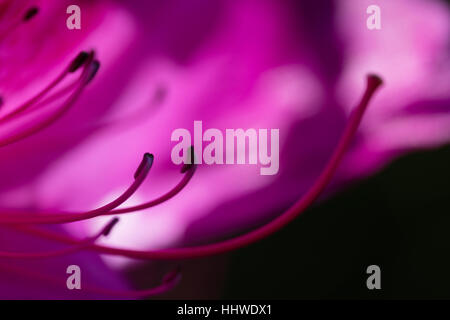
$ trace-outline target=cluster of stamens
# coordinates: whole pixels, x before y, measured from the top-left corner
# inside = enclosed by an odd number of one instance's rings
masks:
[[[170,260],[177,260],[215,255],[247,246],[270,235],[284,227],[303,212],[314,202],[329,183],[356,132],[368,104],[374,93],[383,81],[377,76],[369,74],[366,90],[360,103],[350,116],[348,123],[336,148],[329,161],[309,191],[286,211],[267,224],[245,234],[221,242],[193,247],[187,247],[148,251],[126,249],[96,244],[98,239],[109,234],[118,221],[116,216],[98,234],[84,239],[77,239],[67,235],[39,227],[39,225],[72,223],[108,215],[120,215],[148,209],[171,199],[184,189],[191,179],[196,169],[195,165],[184,165],[181,169],[182,179],[176,186],[156,199],[134,206],[120,208],[138,189],[145,180],[153,164],[154,156],[148,153],[145,154],[135,173],[132,183],[120,196],[105,205],[95,209],[83,212],[11,210],[0,210],[0,225],[21,232],[61,243],[68,246],[60,250],[43,252],[0,252],[0,258],[17,259],[31,259],[55,257],[70,254],[84,250],[94,251],[103,254],[117,255],[135,259]],[[0,116],[0,125],[2,126],[39,112],[62,97],[66,96],[55,111],[25,129],[0,138],[0,148],[28,137],[52,124],[67,112],[99,70],[100,63],[95,57],[95,52],[80,52],[61,74],[40,92],[8,113]],[[100,288],[84,286],[84,290],[104,294],[129,297],[142,297],[162,293],[174,287],[181,277],[178,269],[169,273],[158,287],[140,291],[116,291]],[[59,279],[0,263],[0,269],[60,284]],[[55,92],[55,88],[69,75],[77,72],[81,73],[74,82]],[[27,21],[34,17],[39,10],[32,7],[24,16],[23,21]],[[6,97],[0,97],[0,105],[6,103]],[[18,25],[13,25],[6,30],[10,32]],[[193,147],[188,156],[194,159]],[[0,41],[4,35],[0,33]]]

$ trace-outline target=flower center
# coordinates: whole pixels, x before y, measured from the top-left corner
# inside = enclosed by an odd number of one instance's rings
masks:
[[[245,234],[220,242],[193,247],[167,249],[154,251],[132,250],[95,244],[98,239],[109,234],[119,220],[115,217],[97,235],[83,239],[75,239],[70,236],[39,228],[31,225],[70,223],[94,218],[100,216],[125,214],[146,209],[167,201],[178,194],[188,184],[196,170],[194,162],[194,147],[190,149],[191,162],[181,167],[182,179],[175,187],[156,199],[135,206],[116,209],[129,199],[143,183],[153,164],[154,158],[150,153],[145,154],[134,175],[134,181],[119,197],[99,208],[83,212],[61,212],[18,210],[0,210],[0,225],[35,236],[72,245],[66,248],[54,251],[38,252],[12,252],[0,251],[0,258],[19,259],[31,259],[52,257],[69,254],[83,250],[91,250],[106,254],[118,255],[139,259],[156,259],[175,260],[208,256],[222,253],[244,247],[269,236],[287,225],[307,209],[319,196],[330,182],[353,138],[368,106],[375,92],[382,84],[381,78],[371,74],[367,78],[367,86],[360,103],[352,113],[333,154],[323,170],[309,190],[287,210],[269,223]],[[14,108],[10,112],[0,116],[0,126],[12,126],[13,130],[8,130],[4,136],[0,136],[0,148],[27,138],[52,124],[70,109],[86,87],[99,71],[100,63],[95,57],[95,52],[80,52],[62,72],[42,90],[22,104]],[[99,293],[122,296],[138,297],[161,293],[171,289],[180,279],[180,270],[174,270],[167,275],[160,286],[142,291],[112,291],[108,289],[84,286],[84,290]],[[31,7],[20,16],[7,19],[0,27],[0,44],[8,37],[12,36],[19,27],[34,18],[40,10],[36,7]],[[10,272],[60,284],[59,279],[28,270],[0,264],[0,268]],[[80,73],[77,79],[63,88],[57,89],[69,74]],[[66,97],[57,106],[53,112],[45,112],[51,104],[59,101],[62,97]],[[0,95],[0,108],[8,101],[8,97]],[[13,125],[19,122],[27,124],[17,131]]]
[[[319,196],[330,182],[355,134],[371,99],[372,99],[375,92],[382,84],[381,78],[375,75],[369,75],[367,78],[367,86],[360,103],[351,114],[347,124],[343,132],[336,148],[325,167],[312,186],[302,197],[287,210],[275,219],[263,226],[246,234],[227,240],[221,242],[193,247],[167,249],[163,250],[149,251],[131,250],[106,246],[94,245],[90,246],[87,250],[93,250],[104,253],[123,256],[138,259],[154,259],[175,260],[208,256],[222,253],[244,247],[267,237],[276,232],[288,224],[306,210]],[[80,242],[67,236],[41,229],[32,227],[28,227],[22,230],[22,231],[49,239],[74,244]],[[184,165],[182,170],[194,171],[195,165],[189,168]],[[138,206],[134,209],[138,210],[146,206]],[[119,212],[122,213],[129,212],[127,209]]]

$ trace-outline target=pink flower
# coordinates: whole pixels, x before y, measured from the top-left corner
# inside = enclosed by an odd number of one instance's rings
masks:
[[[438,146],[450,140],[450,81],[450,64],[448,44],[450,26],[448,6],[442,1],[415,1],[377,1],[382,13],[382,29],[375,32],[356,26],[365,24],[365,16],[360,14],[373,2],[367,1],[344,1],[339,7],[336,17],[340,38],[344,39],[346,51],[349,57],[344,64],[344,71],[336,89],[343,105],[348,105],[352,100],[350,93],[361,89],[361,84],[356,81],[355,75],[363,76],[368,70],[375,70],[384,76],[386,86],[370,109],[361,129],[360,145],[352,150],[344,167],[352,174],[367,173],[384,164],[398,154],[412,149]]]
[[[362,113],[355,113],[347,128],[349,135],[340,140],[351,111],[364,91],[364,76],[374,71],[386,81],[385,89],[375,96],[356,139],[331,184],[336,188],[353,178],[372,172],[407,148],[439,145],[449,140],[449,100],[448,11],[439,1],[379,1],[383,14],[383,30],[371,32],[365,28],[365,9],[370,3],[363,1],[328,2],[226,1],[171,1],[160,2],[82,2],[82,30],[72,32],[65,27],[67,3],[50,4],[44,1],[38,5],[39,13],[28,21],[22,21],[27,12],[8,1],[1,3],[0,14],[8,16],[6,26],[1,25],[0,86],[7,126],[0,128],[0,156],[1,166],[0,199],[4,207],[20,208],[3,217],[3,223],[24,219],[36,222],[65,222],[68,215],[32,218],[28,212],[80,212],[114,203],[85,217],[107,213],[125,200],[123,208],[145,203],[169,191],[170,199],[150,209],[124,215],[99,251],[131,257],[175,258],[221,252],[260,238],[284,225],[315,199],[328,182],[338,159],[332,158],[330,170],[317,179],[339,141],[349,143]],[[280,128],[280,170],[276,176],[260,176],[257,166],[200,166],[193,177],[193,166],[182,176],[171,160],[171,133],[178,128],[192,129],[194,120],[202,120],[206,128]],[[86,51],[83,62],[75,72],[63,76],[66,84],[75,83],[66,94],[76,94],[73,105],[60,98],[51,103],[29,106],[25,103],[71,65],[80,51]],[[86,238],[101,230],[110,218],[103,216],[61,226],[66,233],[53,240],[77,244],[69,237]],[[204,247],[200,250],[150,251],[161,248],[186,246],[223,239],[260,226],[277,216],[281,217],[259,231],[223,247]],[[142,167],[136,180],[131,179],[144,152],[150,152],[156,156],[146,182]],[[61,266],[73,261],[101,264],[102,269],[109,270],[95,255],[84,253],[60,261]],[[30,129],[60,111],[66,112],[47,128],[38,132]],[[29,249],[28,241],[14,233],[13,250]],[[23,118],[13,113],[24,101],[27,112]],[[106,260],[108,267],[123,266],[130,261]],[[305,198],[282,216],[281,212],[305,193]],[[14,137],[30,130],[33,134],[16,142]],[[102,64],[94,80],[87,83],[96,70],[95,60]],[[114,201],[131,184],[132,192]],[[43,275],[50,266],[45,264],[36,269]],[[117,287],[125,291],[126,285],[117,278]],[[48,252],[51,248],[43,245],[34,249]],[[142,162],[150,168],[151,160],[147,155]],[[32,270],[35,262],[26,261],[25,267]],[[170,192],[181,181],[183,189]],[[373,91],[378,83],[371,77]],[[344,156],[342,147],[336,155]]]

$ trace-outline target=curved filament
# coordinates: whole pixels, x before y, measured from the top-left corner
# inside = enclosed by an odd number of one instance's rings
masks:
[[[84,240],[82,240],[78,243],[68,248],[57,250],[41,252],[18,252],[0,251],[0,258],[21,259],[38,259],[56,257],[70,254],[78,252],[83,250],[90,246],[102,236],[107,236],[111,230],[118,221],[118,218],[114,218],[97,234]]]
[[[301,198],[282,214],[267,224],[257,229],[231,239],[216,243],[193,247],[166,249],[153,251],[133,250],[95,244],[87,249],[103,253],[128,257],[138,259],[159,259],[161,260],[193,258],[214,255],[241,248],[256,242],[276,232],[288,224],[306,210],[319,196],[331,180],[353,138],[365,112],[369,103],[375,92],[382,84],[381,78],[375,75],[369,75],[367,78],[367,87],[360,103],[352,113],[337,145],[330,159],[323,170],[310,189]],[[28,227],[22,231],[58,241],[69,243],[77,243],[78,240],[53,232],[31,227]]]
[[[179,269],[171,271],[162,279],[161,284],[152,288],[141,290],[116,290],[90,285],[82,285],[81,289],[77,291],[103,295],[121,298],[145,298],[166,293],[177,285],[181,279],[181,273]],[[61,279],[59,278],[20,267],[14,267],[1,263],[0,264],[0,268],[5,272],[16,274],[22,277],[23,276],[46,283],[46,285],[51,284],[67,290],[66,279]]]
[[[54,122],[69,110],[72,105],[74,104],[85,87],[92,79],[95,75],[98,70],[99,65],[98,61],[94,60],[94,61],[88,61],[86,67],[83,71],[81,78],[82,79],[75,90],[67,99],[58,110],[46,118],[39,122],[33,126],[16,134],[0,140],[0,148],[10,144],[21,140],[33,134],[38,132],[52,124]],[[90,60],[94,59],[92,54]]]
[[[89,211],[83,213],[73,214],[68,217],[63,215],[52,214],[48,215],[31,215],[23,216],[16,214],[0,216],[0,224],[56,224],[74,222],[88,219],[103,215],[104,214],[119,206],[132,196],[143,182],[152,166],[154,157],[150,154],[146,153],[136,172],[134,181],[128,189],[117,198],[111,202],[99,208]]]

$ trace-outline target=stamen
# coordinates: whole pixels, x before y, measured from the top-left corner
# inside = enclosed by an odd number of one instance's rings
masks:
[[[77,56],[71,63],[69,66],[68,71],[68,72],[73,73],[79,69],[88,59],[90,55],[90,54],[84,51],[81,51]]]
[[[142,290],[115,290],[82,284],[81,292],[85,292],[109,296],[127,298],[146,298],[162,294],[167,292],[174,288],[178,284],[181,279],[181,274],[178,269],[177,271],[169,271],[169,277],[165,276],[161,284],[153,288]],[[14,267],[4,264],[0,264],[0,268],[7,272],[13,273],[21,276],[25,276],[31,279],[41,281],[47,285],[50,284],[66,289],[66,279],[62,279],[20,267]]]
[[[39,11],[39,8],[37,7],[31,7],[31,8],[27,10],[27,11],[23,17],[23,21],[26,22],[30,20],[34,17],[36,16]]]
[[[152,166],[153,162],[153,156],[149,154],[145,154],[142,161],[139,166],[139,173],[130,187],[120,196],[111,202],[99,208],[82,213],[59,213],[43,215],[29,215],[5,214],[0,216],[0,224],[56,224],[80,221],[97,217],[109,212],[123,203],[131,197],[143,182]]]
[[[181,181],[172,189],[165,194],[151,201],[138,205],[126,208],[115,209],[103,215],[113,215],[129,213],[139,211],[153,207],[167,201],[172,198],[180,192],[189,182],[193,176],[196,170],[196,165],[192,165],[188,171],[185,171],[186,173]]]
[[[38,98],[33,98],[34,102],[36,102],[33,107],[36,109],[41,106],[50,104],[75,88],[82,82],[83,73],[76,81],[68,85],[45,99],[41,101],[37,102],[38,99],[43,97],[49,90],[39,93]],[[80,67],[88,65],[94,58],[96,52],[92,51],[88,52],[82,51],[73,59],[68,68],[64,71],[64,75],[67,75],[67,73],[75,73]],[[99,66],[99,62],[97,60],[96,64],[96,68],[90,72],[95,73],[90,77],[93,77],[98,70]],[[55,88],[52,85],[51,88]]]
[[[40,109],[45,106],[47,106],[56,101],[62,97],[73,91],[81,82],[81,78],[76,79],[73,83],[67,85],[63,88],[59,89],[57,92],[53,93],[47,97],[46,97],[32,105],[27,111],[22,114],[20,116],[31,113],[31,111],[36,111],[34,110]]]
[[[49,92],[65,79],[65,78],[69,72],[74,72],[86,62],[93,58],[94,53],[92,51],[91,53],[81,52],[61,74],[56,77],[49,85],[36,95],[10,113],[0,118],[0,124],[5,122],[11,119],[20,114],[22,114],[41,99]]]
[[[181,173],[184,173],[192,168],[193,165],[194,167],[195,161],[195,155],[194,148],[195,147],[191,146],[188,151],[188,158],[186,162],[182,167],[181,169]]]
[[[101,235],[106,236],[108,236],[114,227],[118,222],[119,220],[119,218],[115,217],[105,226],[101,232]]]
[[[64,71],[44,89],[35,96],[17,108],[14,109],[11,113],[7,114],[1,118],[0,119],[0,123],[3,123],[11,119],[17,115],[25,111],[45,95],[65,78],[67,74],[67,71]]]
[[[140,164],[135,173],[134,176],[135,180],[139,175],[141,175],[143,168],[144,170],[147,163],[148,162],[152,163],[153,165],[154,157],[153,155],[149,153],[145,153],[144,155],[144,159]],[[148,161],[143,161],[146,160]]]
[[[92,62],[90,60],[87,68],[85,68],[81,76],[81,80],[79,84],[75,90],[67,99],[57,111],[46,118],[32,127],[22,131],[17,134],[4,139],[0,141],[0,147],[3,147],[21,140],[33,134],[38,132],[52,124],[54,122],[67,112],[75,102],[87,84],[97,72],[99,64],[96,63],[91,67]]]
[[[118,222],[118,218],[114,218],[96,235],[81,241],[75,245],[71,247],[57,250],[42,252],[34,252],[30,253],[26,252],[14,252],[0,251],[0,258],[25,259],[36,259],[56,257],[70,254],[75,253],[81,251],[85,249],[92,244],[102,236],[107,236],[116,224]]]
[[[352,140],[361,121],[365,111],[376,90],[381,86],[382,82],[381,78],[375,75],[368,75],[367,80],[367,88],[359,104],[350,116],[346,126],[336,148],[327,164],[311,188],[292,206],[282,214],[267,224],[257,229],[231,239],[216,243],[194,247],[178,248],[152,251],[148,251],[125,249],[102,245],[92,245],[87,250],[94,250],[101,253],[121,256],[138,259],[145,259],[164,260],[177,259],[175,260],[201,257],[219,254],[244,247],[256,242],[278,231],[292,221],[302,213],[315,201],[330,182],[335,172]],[[41,236],[50,239],[67,243],[77,243],[78,241],[64,235],[37,228],[27,228],[24,232]]]
[[[105,213],[101,214],[102,216],[111,215],[117,215],[135,212],[150,208],[156,206],[169,200],[175,196],[181,191],[182,191],[192,178],[196,170],[197,165],[192,165],[189,170],[185,172],[182,180],[174,187],[166,193],[161,196],[157,198],[142,204],[120,209],[115,209]],[[45,215],[52,216],[57,216],[61,218],[71,219],[76,218],[78,214],[63,214],[60,212],[43,212],[15,211],[16,213],[12,215],[8,212],[0,212],[0,224],[5,223],[2,219],[7,217],[11,219],[15,217],[20,217],[20,219],[30,219],[41,216]],[[149,158],[149,161],[153,162],[154,156],[148,153],[143,156]],[[135,174],[135,179],[142,169],[139,167]]]

